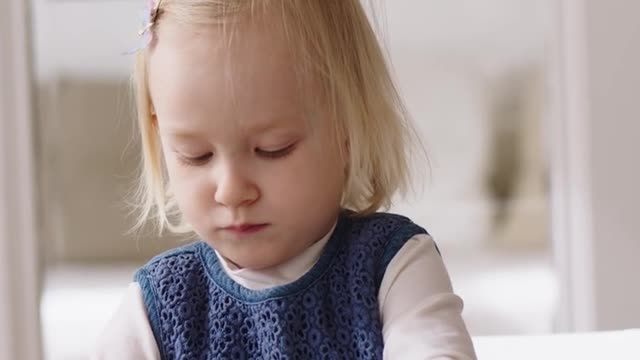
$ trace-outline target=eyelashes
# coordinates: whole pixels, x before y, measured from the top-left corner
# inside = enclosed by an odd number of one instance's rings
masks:
[[[193,166],[197,166],[206,164],[207,161],[213,156],[213,152],[209,152],[205,154],[200,156],[194,157],[189,157],[178,154],[177,158],[180,163],[184,165]]]
[[[257,148],[255,151],[257,155],[270,159],[274,159],[283,158],[287,156],[292,153],[295,148],[296,144],[294,143],[278,150],[268,151]]]
[[[294,143],[279,149],[275,150],[266,150],[258,148],[254,150],[255,154],[262,158],[269,160],[280,159],[284,158],[291,154],[295,149],[298,143]],[[191,166],[201,166],[206,164],[214,155],[212,152],[208,152],[202,155],[194,157],[185,156],[177,153],[177,158],[180,163],[184,165]]]

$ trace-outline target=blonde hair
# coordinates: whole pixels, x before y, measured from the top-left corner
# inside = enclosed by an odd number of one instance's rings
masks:
[[[347,145],[341,152],[346,156],[347,174],[342,206],[365,215],[390,206],[392,197],[399,189],[404,194],[409,185],[409,150],[419,143],[403,104],[392,80],[384,54],[359,0],[162,0],[152,32],[157,30],[167,18],[185,25],[226,25],[235,17],[248,14],[250,19],[269,10],[276,10],[287,37],[302,63],[297,70],[305,73],[297,76],[311,75],[321,87],[333,120],[336,139],[347,139]],[[164,166],[159,138],[153,121],[152,106],[148,86],[148,56],[153,49],[153,44],[137,54],[133,83],[136,95],[138,123],[141,138],[143,158],[136,201],[138,216],[137,229],[141,228],[148,220],[153,220],[161,233],[166,228],[175,233],[183,233],[192,231],[181,215],[176,202],[170,191],[169,180]],[[171,221],[175,216],[179,219],[177,225]],[[232,36],[233,32],[225,31],[226,36]]]

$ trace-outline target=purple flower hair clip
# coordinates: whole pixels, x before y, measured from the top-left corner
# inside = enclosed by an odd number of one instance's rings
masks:
[[[137,47],[125,53],[130,55],[136,53],[141,50],[147,47],[152,42],[153,38],[153,28],[159,14],[159,10],[162,0],[147,0],[147,6],[142,16],[142,28],[138,31],[138,35],[140,39],[140,45]]]

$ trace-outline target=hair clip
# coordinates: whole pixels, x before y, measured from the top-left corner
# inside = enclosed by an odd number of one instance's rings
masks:
[[[160,5],[163,0],[148,0],[146,8],[142,16],[142,28],[138,31],[138,35],[140,38],[140,45],[133,49],[124,53],[129,55],[134,54],[141,50],[145,48],[150,44],[153,39],[153,27],[158,18]]]

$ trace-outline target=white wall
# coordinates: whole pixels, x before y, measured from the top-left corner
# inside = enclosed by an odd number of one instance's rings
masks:
[[[405,48],[464,57],[474,62],[481,62],[491,68],[501,68],[518,63],[530,61],[531,57],[540,55],[544,46],[544,34],[549,23],[549,8],[547,0],[532,1],[528,0],[363,0],[364,3],[382,3],[386,10],[386,18],[388,39],[393,48]],[[145,0],[90,0],[84,1],[62,0],[31,0],[34,17],[34,33],[37,73],[39,77],[48,77],[60,73],[71,73],[95,76],[126,76],[130,68],[131,58],[120,53],[137,45],[136,34]]]
[[[554,240],[562,284],[560,330],[593,330],[640,327],[640,287],[636,278],[640,271],[640,240],[638,236],[640,207],[640,167],[637,157],[640,152],[640,108],[637,103],[640,92],[640,44],[640,23],[636,17],[640,12],[640,2],[629,0],[616,0],[604,2],[595,0],[565,0],[561,6],[558,21],[559,44],[556,70],[558,90],[554,103],[555,114],[550,125],[553,137]]]
[[[98,0],[76,1],[54,0],[31,0],[33,16],[33,30],[36,76],[41,81],[48,81],[63,74],[73,74],[91,78],[102,77],[126,77],[133,61],[132,56],[121,54],[137,45],[137,33],[145,1]]]
[[[592,164],[591,171],[593,195],[594,267],[596,326],[603,329],[630,327],[640,327],[640,284],[636,278],[640,271],[640,192],[640,93],[640,20],[640,2],[632,0],[611,0],[607,2],[586,0],[586,18],[588,86],[589,117]]]
[[[34,173],[30,81],[29,75],[28,38],[28,27],[26,7],[22,0],[3,0],[0,4],[0,359],[5,360],[13,359],[36,360],[40,358],[39,296],[39,278],[38,249],[36,245],[36,227],[34,203]]]

